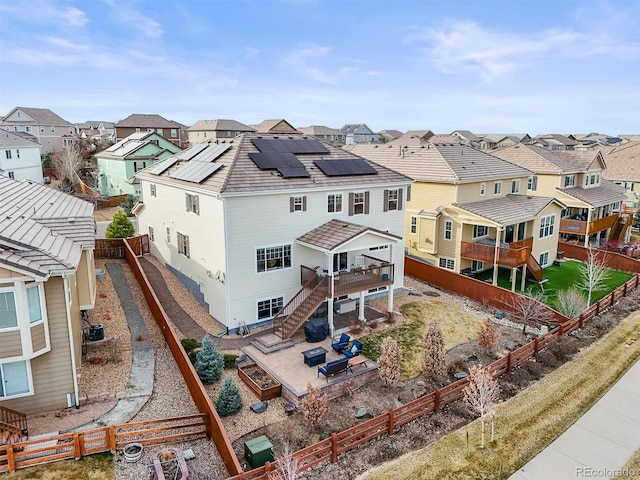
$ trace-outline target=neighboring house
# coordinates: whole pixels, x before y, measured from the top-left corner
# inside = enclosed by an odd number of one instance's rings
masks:
[[[12,179],[19,180],[30,180],[38,183],[42,183],[43,179],[41,157],[41,147],[38,143],[8,131],[4,131],[0,130],[0,170],[6,176]]]
[[[512,145],[519,143],[528,143],[532,138],[527,134],[488,134],[482,135],[477,148],[488,150],[499,148]]]
[[[446,143],[410,146],[399,151],[397,147],[383,146],[357,146],[350,151],[370,160],[403,173],[416,181],[411,187],[411,196],[407,203],[405,230],[405,246],[407,254],[419,256],[442,268],[460,273],[471,274],[493,268],[493,284],[497,283],[498,266],[514,269],[512,288],[516,286],[517,270],[530,274],[538,281],[542,281],[542,268],[551,265],[557,254],[558,231],[556,227],[564,205],[552,197],[533,197],[527,195],[526,188],[530,172],[526,169],[466,145]]]
[[[233,138],[244,133],[257,131],[255,129],[234,120],[226,119],[217,119],[215,120],[200,120],[187,129],[189,145],[192,146],[199,143],[205,142],[212,139],[226,139]]]
[[[393,290],[403,286],[404,230],[404,206],[410,179],[396,172],[367,161],[330,144],[300,134],[287,136],[256,133],[246,134],[226,142],[201,143],[138,173],[143,201],[134,211],[138,218],[139,232],[148,232],[151,252],[171,268],[200,301],[210,314],[233,333],[247,327],[272,323],[277,317],[281,337],[289,337],[323,302],[328,302],[328,317],[331,327],[337,299],[352,297],[359,300],[360,318],[364,319],[364,302],[369,295],[387,295],[389,312],[393,310]]]
[[[283,119],[272,119],[270,120],[263,120],[260,124],[254,125],[250,125],[251,128],[253,128],[255,132],[261,133],[282,134],[295,134],[300,132],[296,129],[290,123]]]
[[[592,240],[601,242],[607,239],[623,239],[628,229],[628,218],[620,216],[619,211],[622,203],[626,198],[620,187],[601,177],[606,167],[602,154],[598,151],[551,151],[541,146],[519,144],[496,150],[491,154],[533,171],[533,175],[529,178],[527,192],[531,195],[554,196],[568,207],[563,211],[558,230],[564,238],[577,240],[586,245]]]
[[[178,147],[182,148],[186,147],[188,142],[187,127],[175,121],[168,120],[161,116],[156,114],[133,114],[128,117],[115,124],[116,142],[120,141],[135,133],[145,133],[154,132],[168,140]]]
[[[96,280],[93,256],[95,229],[92,204],[56,190],[31,182],[19,182],[0,176],[0,405],[28,414],[65,408],[79,405],[78,378],[82,349],[83,311],[93,309],[96,293]]]
[[[435,134],[430,130],[410,130],[397,139],[390,142],[389,143],[393,145],[408,146],[426,144]]]
[[[345,145],[346,141],[346,137],[344,133],[339,130],[330,128],[325,126],[308,126],[310,127],[298,128],[298,131],[302,132],[303,134],[312,136],[320,140],[325,141],[331,143],[335,145]]]
[[[76,144],[76,130],[73,124],[63,119],[48,109],[20,107],[16,107],[0,121],[0,128],[13,133],[24,132],[34,136],[41,147],[42,154],[47,154],[59,149]]]
[[[573,138],[557,134],[549,134],[545,135],[540,135],[535,137],[528,142],[530,144],[539,146],[553,151],[564,150],[574,150],[578,142]]]
[[[605,162],[606,167],[603,173],[603,177],[623,187],[625,193],[626,199],[625,203],[629,206],[637,206],[640,201],[640,139],[638,140],[633,140],[623,145],[609,149],[602,149],[601,152]]]
[[[87,140],[97,146],[111,144],[115,143],[116,136],[115,133],[115,122],[93,121],[87,121],[89,122],[77,123],[75,124],[78,135],[82,138]]]
[[[396,130],[383,130],[379,132],[378,133],[379,137],[379,141],[382,143],[387,143],[402,137],[403,133],[403,132]]]
[[[630,140],[624,136],[610,136],[605,134],[593,133],[588,134],[577,134],[570,136],[575,139],[578,143],[575,147],[576,150],[588,150],[599,149],[603,147],[612,147],[621,146]]]
[[[364,143],[375,143],[379,141],[379,135],[371,130],[366,124],[346,124],[339,130],[345,134],[345,144],[348,145]]]
[[[152,165],[182,150],[164,137],[154,132],[143,132],[133,134],[108,148],[96,154],[98,175],[97,180],[97,189],[101,195],[110,196],[129,194],[139,197],[141,187],[133,181],[135,173],[142,169]]]
[[[468,144],[472,146],[478,146],[480,141],[480,137],[474,134],[470,131],[464,130],[456,130],[451,133],[451,135],[458,137],[462,143]]]

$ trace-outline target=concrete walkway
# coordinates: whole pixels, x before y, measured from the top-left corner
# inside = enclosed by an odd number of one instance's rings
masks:
[[[557,439],[509,478],[511,480],[563,480],[584,478],[595,479],[609,479],[621,473],[622,468],[640,447],[640,359],[624,374],[600,400]],[[640,471],[633,473],[628,472],[630,478],[640,478]]]
[[[132,362],[130,374],[124,397],[119,399],[112,409],[93,421],[71,429],[68,431],[82,431],[109,425],[126,423],[138,413],[153,393],[153,389],[155,362],[154,349],[144,322],[120,264],[106,264],[106,268],[111,276],[112,282],[118,296],[124,312],[130,332],[132,349]]]

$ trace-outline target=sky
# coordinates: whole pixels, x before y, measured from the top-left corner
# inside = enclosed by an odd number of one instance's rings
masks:
[[[202,119],[234,119],[248,125],[282,117],[297,128],[321,124],[335,129],[349,123],[365,123],[373,130],[430,130],[441,135],[460,129],[480,133],[640,134],[639,118],[640,104],[640,0],[385,0],[0,0],[0,115],[7,115],[15,106],[47,108],[73,123],[91,120],[119,121],[134,113],[158,114],[189,126]]]

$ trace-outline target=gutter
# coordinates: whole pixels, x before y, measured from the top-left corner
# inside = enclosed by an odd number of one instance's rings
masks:
[[[73,374],[73,382],[75,402],[75,408],[79,408],[79,393],[77,375],[77,370],[75,353],[71,315],[70,309],[71,301],[69,293],[70,286],[67,272],[62,274],[65,297],[65,301],[67,305],[66,313],[67,317],[68,334],[71,357],[71,361]]]

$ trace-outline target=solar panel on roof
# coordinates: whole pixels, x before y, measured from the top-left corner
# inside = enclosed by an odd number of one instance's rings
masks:
[[[357,158],[351,159],[336,159],[314,160],[314,164],[327,176],[367,175],[378,174],[377,170],[363,159]]]
[[[282,153],[273,151],[269,151],[265,153],[250,152],[249,155],[256,165],[262,170],[276,169],[289,167],[294,168],[305,168],[303,164],[291,153]]]
[[[296,154],[304,154],[309,153],[322,154],[326,154],[330,153],[328,149],[322,145],[320,141],[316,139],[302,138],[255,138],[250,141],[263,153],[271,151]]]
[[[200,183],[224,166],[222,163],[204,162],[193,161],[188,163],[170,175],[170,178],[196,183]]]
[[[310,173],[304,167],[298,168],[300,167],[280,167],[276,170],[285,178],[303,178],[310,177]]]
[[[211,162],[215,160],[219,157],[229,149],[231,148],[231,144],[209,144],[206,150],[202,151],[196,160],[203,162]]]
[[[184,150],[177,154],[177,158],[180,160],[189,160],[206,148],[208,145],[204,143],[201,143],[194,146]]]
[[[149,172],[155,175],[160,175],[180,160],[176,156],[172,156],[160,162],[153,167]]]

